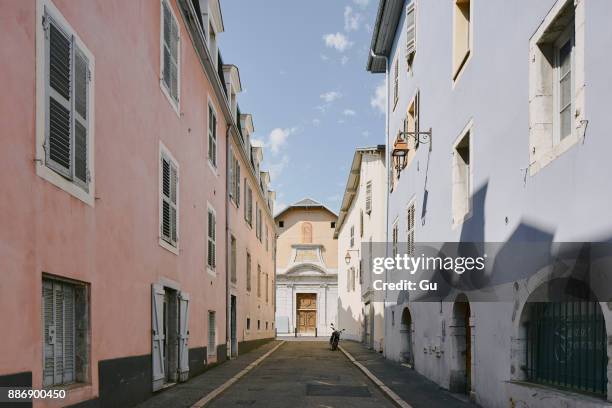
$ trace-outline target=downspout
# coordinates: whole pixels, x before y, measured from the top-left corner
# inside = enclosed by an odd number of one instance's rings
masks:
[[[385,207],[386,207],[385,216],[386,239],[385,248],[385,257],[388,258],[389,253],[389,203],[390,189],[392,173],[392,164],[390,159],[391,155],[390,149],[389,130],[389,93],[389,57],[385,55],[375,54],[371,48],[370,50],[370,55],[374,58],[384,58],[385,62],[385,90],[386,94],[385,115],[385,125],[386,147],[385,151],[386,159],[387,176],[385,200],[386,200]],[[383,310],[386,311],[387,297],[387,288],[385,285],[385,293]],[[387,326],[385,318],[384,331],[384,338],[387,339]],[[385,268],[385,282],[388,282],[388,272]],[[386,346],[383,350],[386,357]]]
[[[229,208],[228,179],[230,160],[230,134],[231,124],[226,127],[226,150],[225,195],[224,201],[225,205],[225,231],[226,241],[225,264],[226,277],[225,281],[226,295],[226,358],[231,359],[231,339],[230,335],[231,327],[231,314],[230,289],[229,276],[230,272],[228,267],[229,265],[229,254],[231,250],[231,241],[229,225],[229,219],[230,215]]]

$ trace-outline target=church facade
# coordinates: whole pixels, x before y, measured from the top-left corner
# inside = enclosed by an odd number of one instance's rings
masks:
[[[276,215],[275,220],[278,232],[276,260],[276,326],[278,335],[323,336],[331,334],[330,326],[337,323],[338,276],[337,249],[337,241],[332,239],[338,216],[325,206],[311,199],[306,198],[291,205]]]

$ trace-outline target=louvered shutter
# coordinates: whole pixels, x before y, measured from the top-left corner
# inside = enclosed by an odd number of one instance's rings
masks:
[[[171,239],[172,243],[176,245],[176,243],[178,240],[178,211],[177,207],[178,189],[178,172],[177,168],[175,164],[171,162],[170,165],[170,184],[171,188],[170,192],[171,194],[170,199],[171,209],[170,213],[171,229]]]
[[[234,173],[235,160],[233,154],[233,150],[230,145],[229,161],[228,170],[229,171],[228,178],[228,186],[229,198],[233,200],[234,198],[234,188],[235,180],[234,182],[235,172]]]
[[[372,183],[373,182],[369,181],[366,184],[366,197],[365,210],[367,214],[370,214],[372,210]]]
[[[89,67],[88,60],[81,50],[76,47],[75,52],[74,98],[75,102],[74,117],[74,171],[75,181],[86,190],[88,189],[89,176],[87,152],[88,134],[88,123]]]
[[[236,198],[236,204],[239,208],[240,204],[241,193],[240,184],[240,178],[241,180],[240,171],[240,165],[238,160],[236,160],[235,182],[236,195],[235,200]]]
[[[163,325],[163,313],[165,292],[163,286],[159,284],[153,284],[152,287],[152,369],[152,387],[153,391],[157,391],[163,387],[165,380],[164,354],[164,347],[165,335]]]
[[[167,1],[162,1],[163,13],[163,64],[162,77],[166,87],[169,91],[170,95],[175,101],[179,102],[178,91],[178,77],[179,37],[178,26],[173,16]]]
[[[170,243],[171,240],[171,215],[170,192],[170,161],[163,156],[161,160],[162,170],[162,209],[161,232],[162,238]]]
[[[189,374],[189,350],[188,348],[189,332],[188,320],[189,316],[189,304],[190,298],[188,294],[184,292],[180,292],[179,297],[179,381],[187,381]]]
[[[207,250],[208,262],[208,266],[213,269],[216,267],[216,222],[215,216],[213,212],[209,210],[208,213],[208,246]]]
[[[55,325],[53,283],[48,280],[43,280],[42,293],[42,301],[44,330],[43,353],[43,386],[52,386],[54,383],[54,361]]]
[[[420,92],[417,91],[416,96],[415,94],[414,108],[414,112],[415,132],[416,138],[415,136],[416,141],[415,146],[416,144],[417,149],[420,143],[419,140],[420,122]]]
[[[416,19],[415,0],[413,0],[407,5],[406,12],[406,58],[409,67],[413,57],[416,50]]]
[[[44,15],[48,23],[46,37],[46,50],[48,65],[47,69],[48,77],[46,91],[48,114],[47,118],[45,147],[46,165],[69,179],[72,178],[71,160],[72,156],[72,124],[71,120],[72,102],[72,87],[71,83],[72,73],[72,38],[61,29],[49,15]]]
[[[411,204],[408,208],[407,213],[407,251],[408,255],[414,255],[415,249],[415,205]]]

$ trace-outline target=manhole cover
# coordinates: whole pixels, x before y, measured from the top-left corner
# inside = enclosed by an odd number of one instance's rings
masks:
[[[371,394],[367,386],[359,386],[335,385],[307,384],[306,393],[307,396],[323,396],[346,397],[370,397]]]

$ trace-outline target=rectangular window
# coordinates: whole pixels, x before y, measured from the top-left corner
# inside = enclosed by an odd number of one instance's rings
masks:
[[[408,206],[407,213],[407,254],[411,256],[415,254],[415,204],[413,203]]]
[[[281,220],[278,222],[279,228],[284,228],[284,222],[285,221]],[[335,229],[335,226],[334,227]]]
[[[372,208],[372,181],[367,181],[366,185],[365,204],[365,211],[368,215],[371,214]]]
[[[399,68],[398,59],[396,59],[394,63],[394,69],[393,67],[394,77],[393,99],[394,103],[393,106],[393,110],[395,110],[399,97]]]
[[[87,382],[87,368],[89,364],[89,320],[87,287],[83,284],[77,284],[55,279],[43,278],[42,287],[43,343],[43,386],[48,387],[70,384],[76,382]]]
[[[261,269],[261,267],[258,263],[257,268],[257,296],[260,297],[261,297],[261,275],[262,274]]]
[[[255,215],[256,217],[256,235],[257,239],[261,242],[261,230],[260,217],[260,213],[258,203],[256,203]]]
[[[167,0],[162,0],[162,22],[161,39],[162,55],[161,59],[162,81],[162,87],[169,97],[175,109],[178,109],[180,85],[180,32],[178,22],[170,5]]]
[[[468,127],[455,145],[453,153],[452,203],[452,217],[454,226],[460,224],[469,216],[471,204],[471,145],[470,130]]]
[[[161,157],[160,201],[161,207],[161,215],[160,219],[161,223],[161,239],[166,243],[175,248],[178,246],[178,165],[171,157],[169,153],[162,148]]]
[[[364,230],[364,218],[363,211],[360,211],[360,220],[359,218],[360,224],[360,238],[363,238]]]
[[[420,131],[419,122],[419,114],[420,92],[417,91],[408,106],[404,120],[403,127],[404,135],[403,137],[406,141],[409,149],[406,157],[401,167],[398,171],[398,179],[399,177],[399,172],[410,165],[410,164],[416,155],[416,151],[419,146],[419,139],[418,132]]]
[[[246,321],[246,330],[250,330],[250,325],[251,321],[250,318],[247,318]]]
[[[244,179],[245,201],[244,216],[246,221],[248,225],[252,227],[252,220],[253,212],[252,199],[253,201],[252,191],[250,187],[247,182],[247,178]]]
[[[472,38],[471,11],[471,4],[470,0],[454,0],[453,27],[453,80],[456,80],[466,63],[470,55]]]
[[[246,288],[248,292],[250,292],[252,283],[251,281],[252,277],[251,270],[252,266],[251,265],[251,257],[250,253],[247,252],[246,259]]]
[[[267,272],[265,275],[265,300],[267,304],[269,300],[269,278]]]
[[[394,259],[397,256],[398,252],[399,229],[398,224],[398,220],[396,220],[393,225],[392,230],[392,254]]]
[[[257,322],[257,330],[260,330],[261,328],[261,324],[259,323],[261,323],[259,319]]]
[[[89,192],[91,182],[92,142],[90,134],[93,128],[91,90],[93,64],[91,55],[68,25],[60,23],[63,19],[56,10],[45,5],[42,26],[44,33],[44,72],[43,76],[45,117],[44,138],[44,163],[46,167],[61,175],[63,180],[67,180],[77,186],[77,190]]]
[[[416,0],[408,0],[408,3],[406,7],[406,58],[408,69],[412,66],[413,59],[416,52],[416,13],[415,6]]]
[[[265,224],[264,227],[265,227],[264,231],[265,241],[265,247],[267,253],[269,250],[269,233],[267,224]]]
[[[216,311],[208,311],[208,346],[207,351],[209,356],[216,355]]]
[[[350,228],[350,246],[351,248],[354,247],[355,240],[354,238],[355,232],[355,228],[356,227],[352,226]]]
[[[561,141],[565,138],[572,135],[572,117],[574,97],[574,88],[572,78],[573,52],[574,45],[573,34],[570,30],[567,30],[557,41],[555,45],[555,75],[556,79],[555,88],[555,96],[557,113],[555,121],[556,123],[556,133],[555,144]]]
[[[236,241],[235,237],[231,234],[230,241],[230,276],[232,284],[237,282],[237,254]]]
[[[208,159],[211,165],[216,168],[217,166],[217,120],[215,112],[212,106],[209,104],[208,111]]]
[[[207,240],[207,265],[210,270],[215,270],[216,266],[216,215],[213,209],[209,207],[208,212],[208,216],[207,223],[208,227]]]
[[[240,163],[238,159],[236,159],[234,163],[234,199],[237,206],[238,208],[240,205],[240,198],[241,193],[240,188],[241,172]]]

